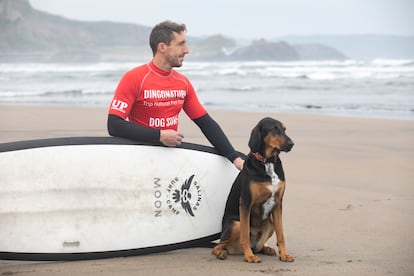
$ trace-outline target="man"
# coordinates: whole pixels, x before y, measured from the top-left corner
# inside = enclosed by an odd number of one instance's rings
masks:
[[[184,135],[178,131],[178,113],[183,109],[188,116],[196,123],[209,141],[218,151],[229,159],[241,171],[244,161],[239,156],[232,146],[217,122],[212,119],[199,101],[193,87],[187,78],[173,69],[175,67],[181,67],[185,56],[189,52],[185,34],[186,28],[185,24],[179,24],[169,21],[165,21],[155,26],[150,35],[150,46],[153,53],[153,58],[149,63],[135,68],[127,72],[120,81],[116,90],[109,109],[108,122],[108,131],[110,135],[148,142],[160,142],[166,146],[174,147],[181,144]]]

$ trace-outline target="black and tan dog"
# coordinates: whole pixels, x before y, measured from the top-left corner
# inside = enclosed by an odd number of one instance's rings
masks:
[[[285,126],[279,121],[269,118],[264,118],[253,128],[248,145],[251,151],[246,158],[244,167],[235,180],[228,197],[222,223],[222,234],[219,242],[211,252],[220,259],[225,259],[228,254],[238,254],[243,253],[245,261],[252,263],[262,262],[260,258],[252,252],[270,255],[276,255],[276,250],[265,245],[266,241],[276,232],[280,261],[292,262],[294,258],[286,252],[282,221],[282,201],[285,189],[285,176],[279,156],[280,151],[289,152],[295,143],[285,134]]]

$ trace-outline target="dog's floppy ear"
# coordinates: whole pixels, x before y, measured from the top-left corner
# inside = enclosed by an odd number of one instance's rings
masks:
[[[276,120],[272,118],[268,117],[261,119],[253,129],[251,135],[250,133],[249,147],[252,152],[260,152],[262,145],[264,137],[268,134],[271,129],[275,127],[276,123]]]
[[[259,121],[258,123],[253,129],[251,133],[248,145],[252,152],[260,152],[263,141],[263,139],[274,126],[275,124],[275,120],[271,118],[267,117]]]
[[[260,122],[252,129],[250,137],[248,144],[249,147],[252,152],[259,152],[260,150],[261,143],[262,139],[261,134],[261,129]]]

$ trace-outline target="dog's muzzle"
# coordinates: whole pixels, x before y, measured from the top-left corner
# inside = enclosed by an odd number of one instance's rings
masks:
[[[287,152],[291,151],[292,147],[293,149],[294,143],[289,137],[281,150],[285,152]]]

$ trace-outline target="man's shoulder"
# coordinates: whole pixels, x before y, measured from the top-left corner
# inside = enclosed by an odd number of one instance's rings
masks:
[[[171,76],[172,76],[177,79],[190,83],[190,80],[183,74],[173,69],[172,72]]]
[[[128,71],[127,70],[127,74],[134,73],[144,73],[150,71],[150,69],[148,65],[149,64],[144,64],[137,66],[133,68]]]
[[[125,73],[123,77],[124,81],[131,81],[135,82],[143,78],[150,70],[147,64],[142,64],[144,65],[140,65],[129,70]]]

